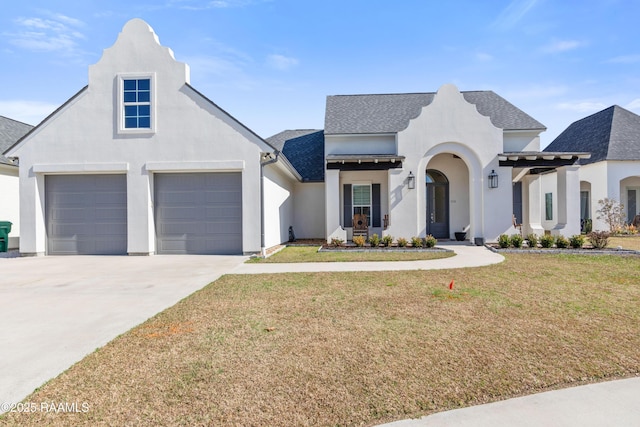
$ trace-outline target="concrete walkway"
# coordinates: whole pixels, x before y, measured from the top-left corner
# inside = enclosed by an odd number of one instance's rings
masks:
[[[513,426],[526,427],[600,427],[604,426],[635,427],[640,426],[640,377],[592,384],[547,392],[471,407],[438,413],[417,419],[393,422],[380,426],[389,427],[507,427]]]
[[[449,269],[484,266],[502,262],[504,257],[481,246],[475,246],[465,243],[448,242],[442,244],[438,243],[438,247],[453,250],[457,256],[442,259],[415,261],[373,262],[333,262],[311,263],[277,263],[269,264],[265,263],[247,264],[242,264],[235,268],[232,273],[237,274],[254,274],[296,272],[315,272],[378,271],[424,270],[443,269]]]

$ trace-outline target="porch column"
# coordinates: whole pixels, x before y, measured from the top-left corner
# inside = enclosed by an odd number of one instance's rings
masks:
[[[347,234],[340,224],[340,192],[339,177],[340,171],[336,169],[325,169],[325,207],[326,229],[326,234],[327,242],[330,242],[332,238],[337,238],[347,241]]]
[[[555,235],[563,235],[566,237],[576,234],[580,234],[580,195],[579,166],[565,166],[557,169],[557,186],[558,220],[557,224],[551,232]]]
[[[533,175],[529,174],[522,178],[523,186],[522,185],[523,194],[523,218],[522,230],[524,235],[532,233],[539,235],[544,235],[544,230],[541,224],[542,220],[542,207],[541,184],[540,175]]]

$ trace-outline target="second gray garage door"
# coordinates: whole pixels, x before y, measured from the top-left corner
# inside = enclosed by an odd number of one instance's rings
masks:
[[[242,178],[239,172],[224,173],[182,173],[156,174],[154,179],[155,191],[155,217],[157,241],[157,252],[161,254],[242,254]]]

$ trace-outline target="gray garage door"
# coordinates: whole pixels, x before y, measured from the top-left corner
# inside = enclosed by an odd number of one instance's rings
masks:
[[[126,175],[52,175],[45,177],[45,198],[48,247],[48,253],[52,255],[72,254],[95,255],[127,254],[127,220]]]
[[[191,173],[155,174],[155,217],[157,240],[157,252],[163,254],[242,254],[242,184],[241,173]]]

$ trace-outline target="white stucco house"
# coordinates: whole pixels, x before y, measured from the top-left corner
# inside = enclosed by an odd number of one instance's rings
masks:
[[[1,154],[32,129],[32,126],[0,115],[0,221],[8,221],[12,223],[12,227],[9,236],[8,249],[15,249],[19,247],[20,226],[19,207],[19,169],[17,163]]]
[[[206,253],[219,254],[258,253],[264,248],[287,240],[293,204],[288,186],[300,177],[269,144],[191,86],[188,66],[175,60],[171,50],[162,46],[152,29],[143,20],[135,19],[127,23],[113,46],[105,50],[99,62],[89,68],[88,84],[8,150],[6,156],[20,159],[20,209],[21,229],[20,250],[23,255],[46,254],[101,254]]]
[[[580,216],[582,220],[592,219],[594,230],[608,230],[609,226],[604,221],[597,218],[598,201],[607,198],[616,200],[624,205],[627,222],[631,223],[636,215],[640,214],[640,116],[619,106],[615,105],[573,123],[545,149],[551,151],[587,151],[591,153],[590,159],[579,159],[580,199]]]
[[[289,228],[297,237],[352,240],[355,222],[365,225],[365,233],[408,238],[430,234],[440,239],[452,239],[455,232],[466,231],[466,239],[477,244],[496,240],[501,233],[515,234],[514,222],[524,232],[576,235],[580,229],[578,160],[590,157],[583,151],[540,151],[540,134],[546,127],[492,91],[461,92],[453,85],[443,85],[437,92],[377,95],[340,95],[327,97],[324,129],[285,131],[264,140],[189,85],[189,69],[162,46],[150,26],[138,18],[127,22],[114,45],[89,70],[88,85],[6,151],[4,156],[19,159],[21,254],[221,254],[258,253],[289,239]]]

